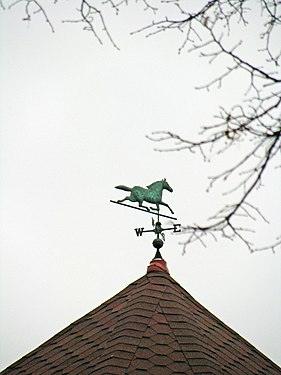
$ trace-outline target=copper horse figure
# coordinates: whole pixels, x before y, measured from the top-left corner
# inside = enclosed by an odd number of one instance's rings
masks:
[[[150,208],[159,212],[159,206],[162,205],[167,206],[172,214],[174,213],[167,203],[162,201],[162,193],[164,189],[168,190],[169,192],[173,192],[173,190],[166,180],[167,179],[163,179],[163,180],[155,182],[149,185],[145,188],[139,186],[135,186],[131,188],[123,185],[119,185],[114,188],[122,190],[131,192],[130,196],[128,196],[121,200],[116,201],[120,203],[128,200],[132,202],[139,202],[139,207],[143,207],[150,211],[149,207],[143,206],[143,202],[151,203],[156,205],[156,208],[152,207]]]

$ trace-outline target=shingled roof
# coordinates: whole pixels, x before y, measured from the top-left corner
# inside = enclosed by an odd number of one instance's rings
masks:
[[[111,374],[222,374],[281,374],[281,369],[264,355],[202,306],[170,276],[164,260],[154,259],[148,268],[147,274],[131,284],[118,294],[66,328],[49,340],[2,372],[4,374]]]

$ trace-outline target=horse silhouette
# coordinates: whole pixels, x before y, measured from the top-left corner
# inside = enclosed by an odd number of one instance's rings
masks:
[[[131,192],[130,196],[128,196],[121,200],[116,201],[120,203],[128,200],[132,202],[139,202],[139,207],[143,207],[150,211],[149,207],[143,206],[143,202],[151,203],[156,205],[157,208],[151,207],[151,209],[159,211],[159,206],[162,205],[167,206],[173,215],[174,213],[167,203],[162,201],[162,193],[164,189],[168,190],[169,192],[173,192],[173,190],[165,179],[155,182],[149,185],[145,188],[139,186],[135,186],[131,188],[123,185],[119,185],[114,188],[122,190]]]

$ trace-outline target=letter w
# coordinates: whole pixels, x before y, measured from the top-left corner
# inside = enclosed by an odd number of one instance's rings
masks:
[[[144,229],[145,228],[135,228],[135,233],[136,231],[137,236],[142,236]]]

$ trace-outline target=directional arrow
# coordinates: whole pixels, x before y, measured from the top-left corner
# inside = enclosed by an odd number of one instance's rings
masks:
[[[157,212],[149,211],[148,210],[137,207],[122,203],[116,201],[110,200],[110,202],[121,205],[128,207],[145,212],[146,213],[155,215],[167,218],[174,220],[176,220],[178,219],[167,215],[165,215],[161,214]]]

